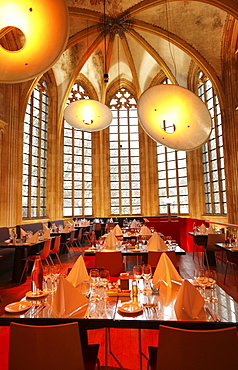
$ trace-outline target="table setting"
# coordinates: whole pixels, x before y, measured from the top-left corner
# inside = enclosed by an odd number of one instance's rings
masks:
[[[110,320],[114,322],[113,326],[126,327],[130,321],[130,326],[135,327],[142,325],[151,328],[152,323],[171,322],[183,323],[187,321],[195,323],[230,322],[236,322],[238,317],[238,305],[220,288],[213,281],[213,292],[216,292],[217,300],[206,300],[196,275],[193,280],[182,279],[167,255],[163,253],[152,277],[150,266],[143,264],[140,269],[133,269],[133,275],[122,273],[117,280],[113,281],[105,270],[98,270],[95,276],[87,271],[82,255],[78,258],[67,276],[59,275],[54,289],[44,286],[41,293],[35,295],[29,292],[18,302],[13,302],[5,308],[5,314],[0,318],[43,319],[87,319],[87,327],[110,325]],[[100,321],[96,325],[91,319]],[[212,289],[206,288],[207,292]]]

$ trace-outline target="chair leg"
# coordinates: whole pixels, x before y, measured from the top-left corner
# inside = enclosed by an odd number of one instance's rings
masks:
[[[62,263],[59,257],[58,253],[55,253],[56,256],[61,267],[62,267]]]
[[[19,283],[20,281],[20,284],[26,271],[28,266],[28,260],[26,260],[23,270],[21,275]]]
[[[53,259],[52,259],[50,255],[47,257],[49,258],[52,265],[54,265]]]
[[[227,260],[226,267],[224,277],[224,285],[225,285],[227,273],[228,266],[229,262]]]

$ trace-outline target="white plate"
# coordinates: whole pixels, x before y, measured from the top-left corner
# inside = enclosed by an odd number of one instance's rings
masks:
[[[20,302],[15,302],[10,304],[5,307],[5,311],[12,313],[20,312],[28,310],[32,305],[32,303],[31,302],[23,301],[18,301]]]
[[[118,307],[118,311],[123,313],[130,314],[136,314],[142,311],[144,311],[143,310],[142,306],[138,303],[132,302],[127,302]]]
[[[26,297],[29,298],[35,299],[37,298],[41,298],[47,296],[48,294],[47,292],[43,292],[38,294],[33,294],[32,291],[30,291],[26,293]]]

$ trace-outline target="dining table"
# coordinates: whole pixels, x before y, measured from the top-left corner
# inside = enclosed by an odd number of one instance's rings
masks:
[[[204,233],[198,232],[188,232],[188,235],[192,236],[194,241],[194,244],[198,246],[202,246],[202,247],[206,248],[208,236],[209,235]],[[210,266],[216,266],[216,260],[214,251],[208,250],[207,251],[207,257],[209,265]],[[203,263],[206,267],[207,264],[207,261],[204,254],[204,258]]]
[[[5,308],[5,312],[0,318],[0,326],[9,326],[11,322],[16,322],[31,325],[53,325],[74,322],[78,323],[81,336],[81,340],[87,340],[87,330],[103,328],[105,331],[105,351],[106,367],[107,369],[110,347],[110,328],[138,329],[138,334],[140,339],[141,329],[159,329],[160,325],[163,325],[186,329],[202,330],[217,329],[234,326],[238,327],[238,304],[223,289],[216,285],[213,290],[213,295],[217,298],[217,302],[204,303],[205,313],[204,318],[199,320],[181,320],[177,318],[175,310],[175,304],[178,294],[180,286],[175,284],[172,288],[167,288],[165,285],[163,290],[152,291],[152,295],[145,295],[143,291],[144,284],[143,279],[140,279],[139,284],[140,289],[136,296],[132,294],[132,279],[129,279],[129,291],[121,291],[116,284],[110,287],[107,292],[102,294],[98,292],[98,298],[93,300],[89,299],[87,304],[80,307],[71,314],[66,317],[54,317],[52,309],[52,305],[55,293],[50,293],[37,297],[31,297],[30,299],[25,296],[20,302],[16,302],[17,306],[16,310],[6,311],[9,305]],[[139,347],[140,364],[142,364],[142,349],[141,340],[139,339]],[[19,308],[19,303],[22,303],[23,309]],[[134,310],[129,310],[131,305]]]
[[[14,258],[12,270],[12,282],[17,283],[24,283],[26,280],[26,272],[23,276],[21,281],[20,282],[21,277],[24,267],[25,263],[24,259],[31,254],[33,254],[37,253],[43,249],[44,244],[44,240],[39,240],[38,242],[34,243],[28,243],[25,241],[18,239],[17,239],[15,243],[8,242],[4,242],[0,243],[0,248],[11,248],[15,250],[14,254]]]

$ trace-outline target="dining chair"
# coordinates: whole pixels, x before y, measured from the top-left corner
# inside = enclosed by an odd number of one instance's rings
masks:
[[[97,239],[99,239],[101,235],[102,231],[101,223],[99,222],[95,222],[93,223],[93,227],[92,229],[95,233]]]
[[[236,268],[238,265],[238,254],[233,252],[227,251],[225,251],[226,255],[226,267],[224,277],[224,286],[226,282],[227,272],[228,272],[228,268],[229,266],[232,270],[237,291],[238,293],[238,284],[236,276]]]
[[[66,247],[66,248],[71,256],[70,246],[73,250],[73,244],[74,240],[75,230],[72,230],[71,232],[70,230],[70,234],[69,239],[68,237],[65,241],[61,241],[61,245],[62,247]]]
[[[81,242],[82,240],[82,234],[83,230],[81,227],[77,230],[77,234],[76,232],[75,235],[73,242],[76,247],[81,248],[82,246]]]
[[[125,271],[124,266],[123,257],[121,251],[106,251],[108,252],[102,251],[97,251],[95,255],[95,268],[103,267],[105,269],[109,271],[111,277],[112,276],[119,276],[120,274],[121,273]]]
[[[233,370],[238,369],[238,360],[237,351],[238,347],[237,328],[233,327],[211,330],[190,330],[160,325],[159,330],[159,338],[158,347],[148,347],[149,353],[148,369],[155,370],[166,370],[170,369],[183,370],[209,370],[213,369],[220,370],[226,369]]]
[[[93,229],[93,225],[90,225],[89,229],[85,228],[84,228],[82,236],[82,240],[83,242],[87,241],[91,241],[90,240],[92,233]]]
[[[224,243],[225,241],[225,235],[224,233],[222,234],[208,234],[207,239],[206,245],[204,247],[204,252],[206,264],[207,266],[211,265],[211,261],[209,261],[209,253],[212,252],[213,254],[211,255],[212,259],[212,261],[214,260],[212,263],[216,265],[216,257],[215,252],[218,251],[222,253],[225,253],[220,251],[222,250],[214,245],[217,243]],[[215,257],[215,260],[214,259]]]
[[[193,260],[195,257],[195,253],[198,261],[200,265],[200,261],[199,256],[199,251],[202,251],[202,247],[203,249],[206,245],[207,241],[207,235],[193,235]]]
[[[48,239],[44,241],[44,245],[42,251],[36,254],[28,256],[28,257],[23,260],[25,260],[25,264],[21,275],[19,283],[20,282],[21,282],[24,275],[26,271],[30,261],[34,261],[37,255],[41,255],[40,256],[41,261],[45,261],[49,266],[48,258],[50,253],[51,243],[52,239]]]
[[[94,370],[96,365],[100,368],[100,364],[97,358],[99,345],[91,345],[83,346],[80,336],[80,331],[77,322],[55,325],[43,326],[27,325],[12,322],[10,325],[10,337],[9,360],[9,370],[43,370],[58,370],[62,369],[73,370]]]
[[[178,271],[179,269],[177,259],[177,257],[174,250],[170,250],[166,251],[167,250],[163,251],[148,251],[148,264],[150,264],[152,268],[152,272],[154,270],[158,263],[161,257],[162,253],[166,253],[168,257],[169,257],[173,264],[176,268]]]
[[[49,258],[52,264],[54,264],[53,260],[51,256],[51,255],[55,255],[56,256],[58,261],[62,268],[62,264],[58,254],[60,250],[61,240],[61,235],[57,236],[56,235],[54,242],[53,249],[50,249],[49,254]]]

